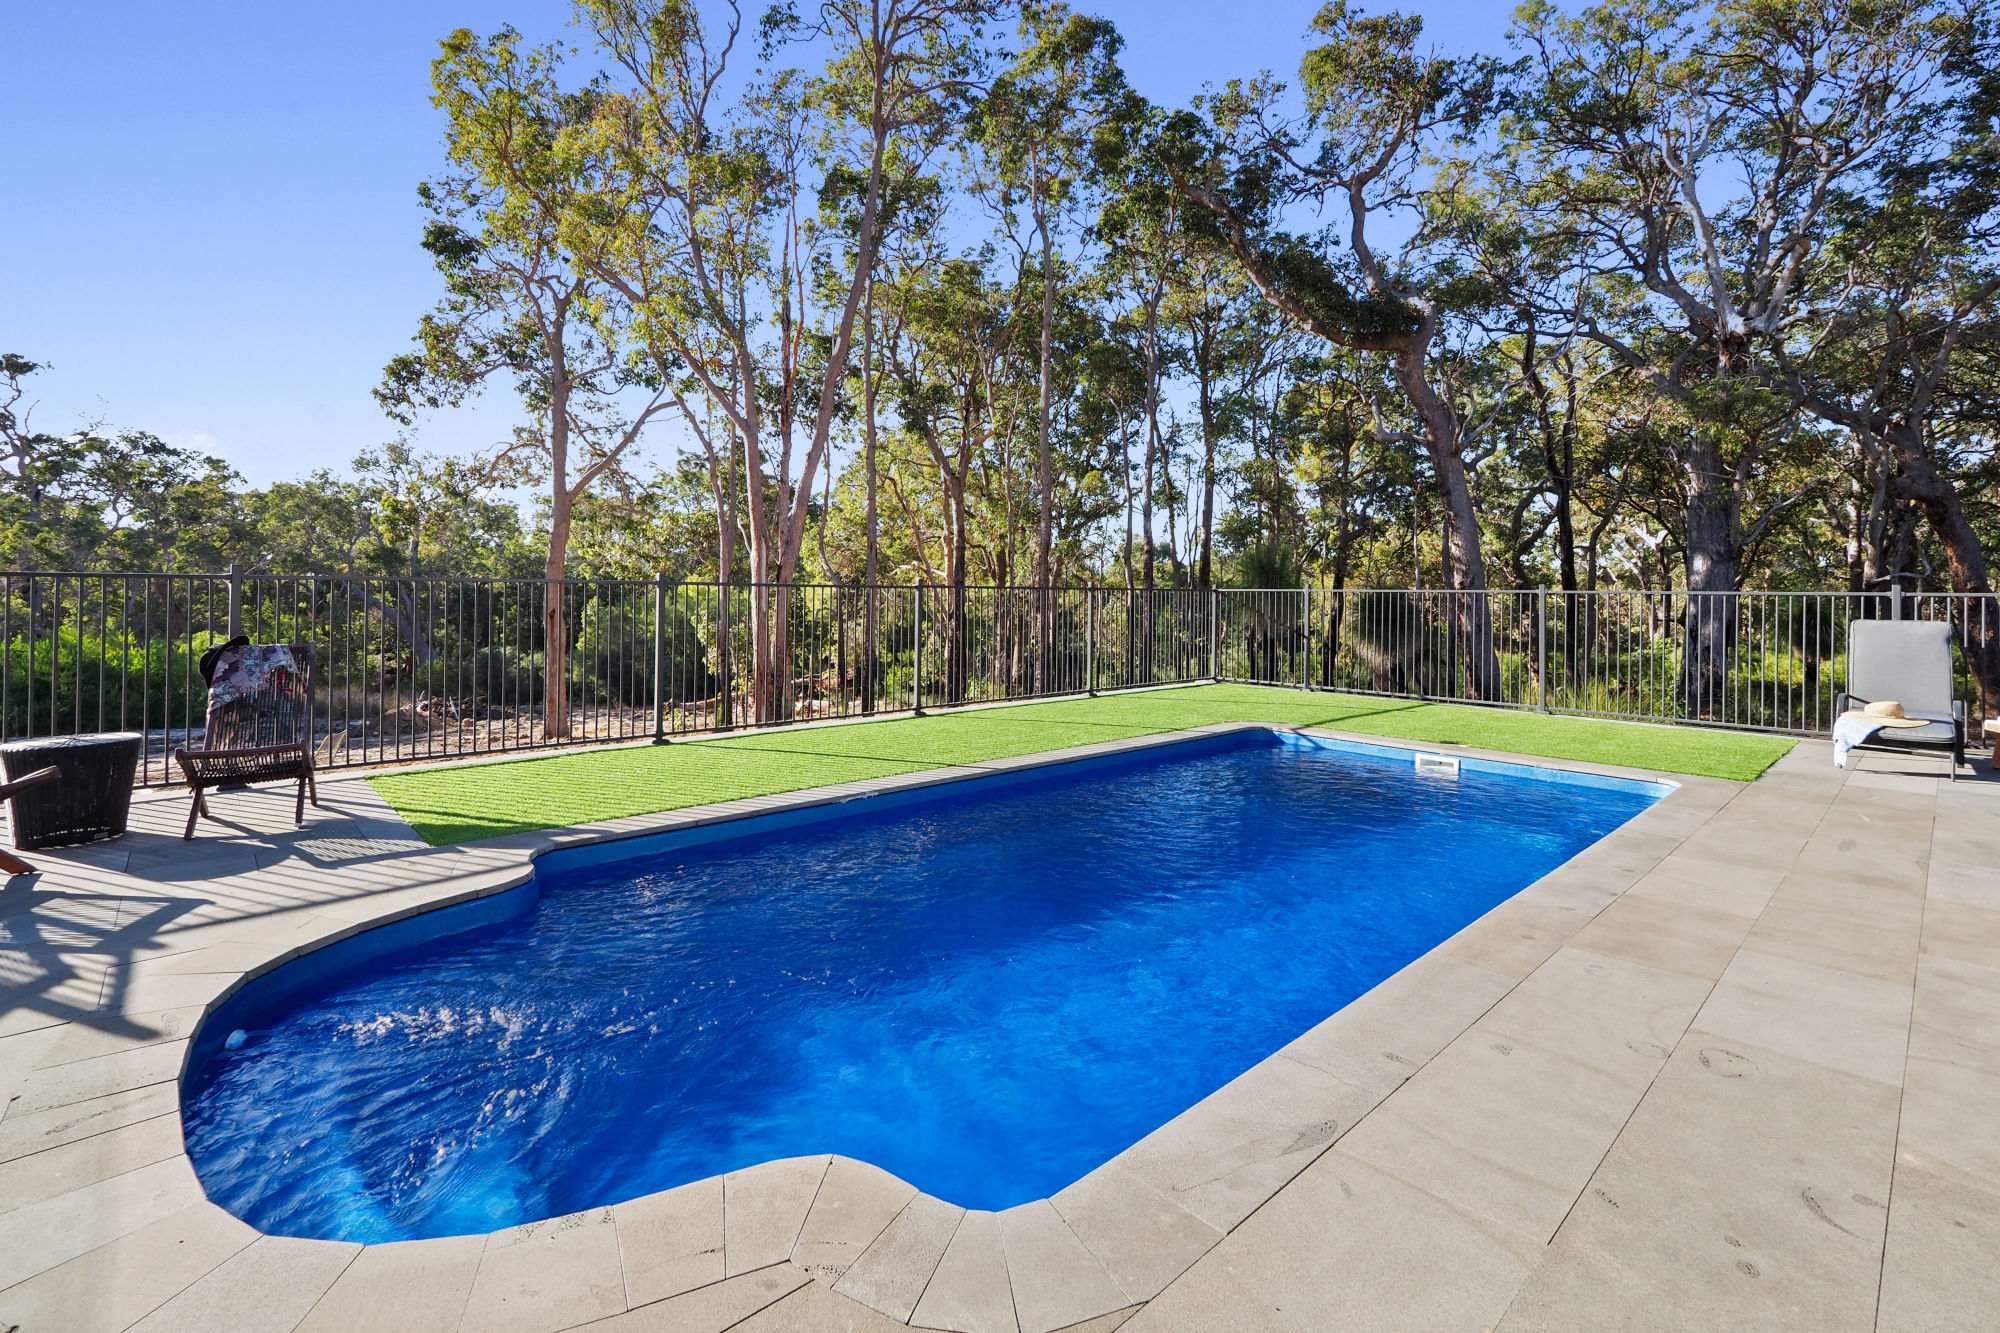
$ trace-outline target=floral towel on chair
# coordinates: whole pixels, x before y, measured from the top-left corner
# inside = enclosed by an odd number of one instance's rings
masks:
[[[284,644],[246,644],[223,651],[217,658],[209,684],[205,745],[209,750],[278,744],[296,740],[296,716],[302,692],[300,674],[292,648]]]

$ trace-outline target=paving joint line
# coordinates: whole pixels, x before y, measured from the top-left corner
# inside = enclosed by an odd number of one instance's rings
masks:
[[[1935,861],[1938,821],[1934,788],[1929,848],[1932,854],[1926,864],[1924,890],[1919,906],[1916,951],[1911,980],[1910,1005],[1903,1057],[1903,1076],[1898,1088],[1897,1118],[1890,1163],[1890,1181],[1883,1208],[1882,1241],[1878,1262],[1875,1302],[1871,1326],[1879,1331],[1883,1288],[1886,1281],[1887,1254],[1890,1224],[1893,1218],[1895,1186],[1900,1155],[1900,1135],[1907,1100],[1910,1053],[1916,1022],[1916,1008],[1922,971],[1924,925],[1929,901],[1930,880]]]

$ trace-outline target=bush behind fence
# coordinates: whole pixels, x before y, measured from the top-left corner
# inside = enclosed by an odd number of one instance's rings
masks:
[[[141,781],[169,782],[171,747],[199,738],[206,701],[198,657],[233,634],[310,646],[313,660],[316,754],[326,767],[486,754],[1208,680],[1219,680],[1811,734],[1826,731],[1844,683],[1849,621],[1897,616],[1950,621],[1967,647],[1959,690],[1970,703],[1992,703],[1974,668],[2000,628],[1992,598],[1950,594],[1866,595],[1844,593],[1498,590],[1478,595],[1415,589],[1171,589],[806,585],[783,587],[647,581],[20,573],[0,576],[0,723],[7,739],[115,729],[147,734]]]

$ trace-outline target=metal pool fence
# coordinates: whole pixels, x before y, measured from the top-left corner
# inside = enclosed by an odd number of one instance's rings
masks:
[[[1274,589],[1171,589],[719,584],[637,580],[277,576],[264,574],[0,573],[0,730],[6,739],[124,729],[146,735],[139,781],[173,782],[172,748],[199,740],[206,705],[199,655],[234,634],[309,646],[314,670],[314,750],[322,767],[382,764],[681,735],[1215,679],[1801,733],[1824,732],[1844,683],[1848,621],[1895,616],[1949,621],[1966,651],[1960,688],[1970,701],[1991,693],[1999,621],[1993,597],[1933,594],[1597,592]]]
[[[1992,595],[1941,593],[1754,592],[1692,593],[1675,590],[1494,590],[1475,594],[1435,590],[1307,588],[1218,591],[1219,679],[1428,700],[1453,700],[1621,719],[1687,723],[1798,734],[1825,734],[1846,684],[1849,625],[1859,619],[1911,619],[1948,622],[1957,644],[1955,689],[1973,715],[1994,709],[2000,676],[2000,604]]]

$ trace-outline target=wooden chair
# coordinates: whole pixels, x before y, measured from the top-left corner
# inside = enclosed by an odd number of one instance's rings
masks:
[[[293,780],[298,784],[294,823],[302,825],[306,801],[318,806],[313,768],[312,721],[312,650],[309,644],[286,645],[292,654],[293,669],[274,671],[259,689],[219,704],[211,701],[201,749],[178,748],[174,754],[191,790],[192,800],[183,840],[192,838],[198,816],[211,817],[204,794],[207,789],[264,781]],[[231,654],[269,652],[257,645],[225,649],[214,667],[217,681],[231,669]],[[216,680],[211,680],[211,700],[218,691]]]
[[[0,807],[4,805],[19,793],[27,789],[56,781],[60,776],[60,770],[53,765],[33,771],[18,779],[0,785]],[[0,870],[10,876],[34,873],[34,867],[4,848],[0,848]]]

